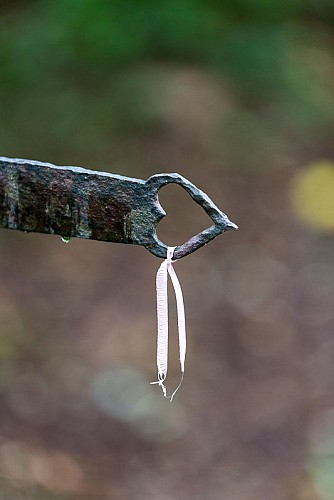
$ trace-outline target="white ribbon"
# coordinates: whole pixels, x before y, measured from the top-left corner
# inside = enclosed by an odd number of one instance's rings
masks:
[[[186,339],[185,314],[183,296],[181,286],[174,269],[172,265],[174,261],[172,259],[175,247],[168,247],[167,252],[167,256],[160,266],[157,272],[156,279],[157,309],[157,324],[158,328],[157,339],[157,358],[158,380],[150,384],[157,384],[161,387],[164,396],[172,401],[174,396],[180,387],[183,381],[185,360],[186,348]],[[171,279],[175,293],[177,309],[177,315],[179,342],[179,351],[181,374],[181,378],[180,382],[170,397],[167,394],[167,390],[164,384],[167,376],[168,362],[168,292],[167,283],[168,273]]]

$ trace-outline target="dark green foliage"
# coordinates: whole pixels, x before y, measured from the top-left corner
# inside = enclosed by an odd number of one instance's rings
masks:
[[[155,103],[163,83],[164,73],[154,79],[147,69],[152,64],[186,64],[204,68],[215,73],[228,82],[234,95],[251,113],[270,108],[279,127],[303,129],[326,127],[333,121],[333,101],[328,90],[329,83],[322,58],[329,57],[334,14],[333,3],[329,0],[228,0],[224,1],[184,0],[159,1],[149,0],[110,1],[106,0],[45,0],[36,2],[6,2],[2,4],[0,23],[0,52],[1,68],[0,91],[0,146],[7,151],[16,150],[19,141],[21,157],[37,150],[40,155],[61,148],[70,148],[74,154],[83,147],[89,149],[98,143],[101,150],[128,131],[154,127],[160,123]]]

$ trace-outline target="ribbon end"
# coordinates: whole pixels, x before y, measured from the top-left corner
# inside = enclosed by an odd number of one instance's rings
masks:
[[[172,402],[175,395],[181,386],[183,381],[184,376],[184,372],[182,370],[181,375],[181,377],[180,381],[178,385],[175,389],[170,397],[170,403]]]
[[[158,373],[158,380],[153,382],[150,382],[150,385],[154,385],[155,384],[159,385],[159,386],[162,390],[164,397],[168,398],[167,394],[167,390],[163,382],[165,382],[164,381],[166,377],[164,374]]]

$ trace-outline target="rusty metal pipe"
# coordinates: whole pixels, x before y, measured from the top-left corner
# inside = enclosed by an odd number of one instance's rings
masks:
[[[93,171],[79,167],[65,166],[58,166],[37,161],[0,157],[0,227],[28,232],[35,232],[60,235],[67,238],[74,237],[112,242],[141,245],[158,257],[166,258],[167,246],[158,239],[155,227],[166,214],[159,203],[158,196],[159,189],[169,183],[176,183],[183,187],[190,195],[205,211],[213,221],[213,225],[176,248],[174,252],[174,258],[178,259],[191,253],[225,231],[238,228],[224,213],[220,211],[207,195],[179,174],[158,174],[151,177],[146,181],[98,171]]]

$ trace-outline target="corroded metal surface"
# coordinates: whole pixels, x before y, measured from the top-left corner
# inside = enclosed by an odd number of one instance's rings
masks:
[[[155,174],[146,181],[77,167],[60,167],[45,163],[29,160],[0,157],[0,227],[28,232],[36,232],[60,235],[64,237],[75,237],[113,242],[141,245],[158,257],[166,257],[167,246],[160,241],[156,234],[156,226],[165,213],[158,201],[158,192],[161,187],[169,183],[180,184],[206,212],[214,224],[175,249],[174,258],[178,259],[194,251],[224,231],[238,228],[213,203],[208,196],[179,174]]]

